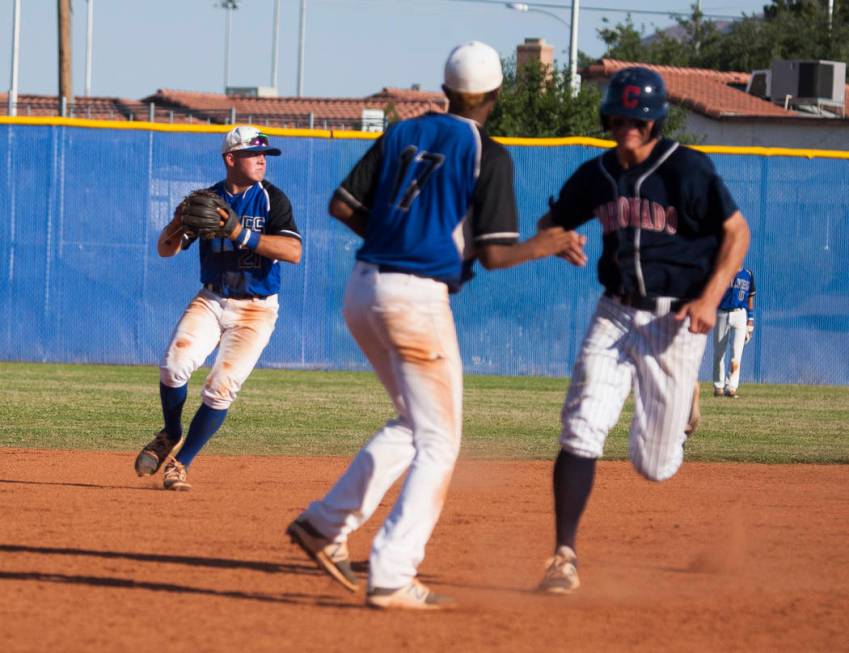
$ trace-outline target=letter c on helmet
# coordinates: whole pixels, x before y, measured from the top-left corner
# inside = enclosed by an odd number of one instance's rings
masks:
[[[622,99],[621,99],[623,107],[627,109],[633,109],[637,107],[639,103],[639,97],[641,93],[640,87],[635,85],[627,85],[623,88],[622,95]]]

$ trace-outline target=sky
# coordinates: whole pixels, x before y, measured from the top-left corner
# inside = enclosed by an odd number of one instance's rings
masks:
[[[545,0],[536,12],[520,13],[492,0],[306,0],[303,95],[315,97],[364,97],[386,87],[408,88],[417,83],[425,90],[439,90],[444,60],[453,46],[471,40],[484,41],[508,57],[526,37],[540,37],[555,46],[555,55],[563,64],[568,60],[570,7],[568,0]],[[162,88],[222,93],[225,83],[225,11],[218,0],[93,0],[92,95],[140,99]],[[272,32],[274,0],[238,0],[239,8],[231,13],[230,86],[272,86]],[[18,94],[57,94],[57,0],[22,0]],[[632,0],[580,0],[578,48],[598,58],[605,50],[596,33],[605,17],[613,24],[624,20],[628,8],[666,12],[689,12],[693,0],[660,0],[638,5]],[[300,0],[281,0],[277,86],[281,96],[296,96]],[[87,0],[71,0],[73,15],[72,37],[73,85],[75,95],[84,95]],[[6,92],[11,83],[13,0],[0,0],[0,84]],[[767,0],[701,0],[705,14],[734,15],[759,13]],[[674,23],[668,15],[633,15],[634,23],[649,33]]]

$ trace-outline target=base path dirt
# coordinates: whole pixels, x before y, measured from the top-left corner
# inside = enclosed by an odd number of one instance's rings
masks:
[[[198,457],[190,473],[191,492],[171,493],[161,490],[161,475],[140,480],[133,475],[133,454],[0,449],[0,650],[5,651],[237,651],[502,651],[544,653],[556,651],[849,651],[849,466],[687,464],[673,480],[658,485],[643,480],[625,463],[602,463],[579,538],[582,589],[570,596],[543,596],[533,593],[553,544],[551,462],[461,461],[420,573],[423,580],[461,603],[457,611],[436,613],[378,612],[364,608],[364,589],[352,595],[319,573],[281,534],[289,521],[330,486],[348,461],[338,458]],[[350,539],[351,554],[364,579],[370,541],[395,495],[389,495],[372,521]]]

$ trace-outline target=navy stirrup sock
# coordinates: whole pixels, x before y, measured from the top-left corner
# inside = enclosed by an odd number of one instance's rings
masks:
[[[182,436],[182,427],[181,422],[182,410],[187,397],[188,388],[188,384],[175,388],[170,387],[160,382],[160,395],[165,429],[170,439],[176,441]]]
[[[554,467],[553,479],[555,506],[557,546],[565,545],[575,551],[575,542],[578,523],[586,505],[593,484],[596,465],[596,459],[578,457],[561,450]]]
[[[192,460],[219,429],[223,423],[227,414],[227,409],[214,409],[202,403],[191,423],[185,443],[176,458],[180,463],[187,467],[191,464]]]

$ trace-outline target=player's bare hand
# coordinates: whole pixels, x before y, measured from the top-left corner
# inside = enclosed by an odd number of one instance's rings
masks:
[[[677,320],[682,321],[688,317],[690,318],[689,332],[696,334],[706,334],[713,328],[716,320],[716,306],[703,299],[696,299],[682,306],[675,316]]]
[[[584,247],[587,241],[587,237],[574,231],[567,231],[568,242],[567,246],[557,255],[576,266],[581,267],[585,266],[588,260]]]
[[[532,238],[535,242],[535,250],[540,258],[554,255],[558,255],[570,246],[570,241],[574,239],[574,232],[567,232],[561,226],[546,228],[542,229]]]

